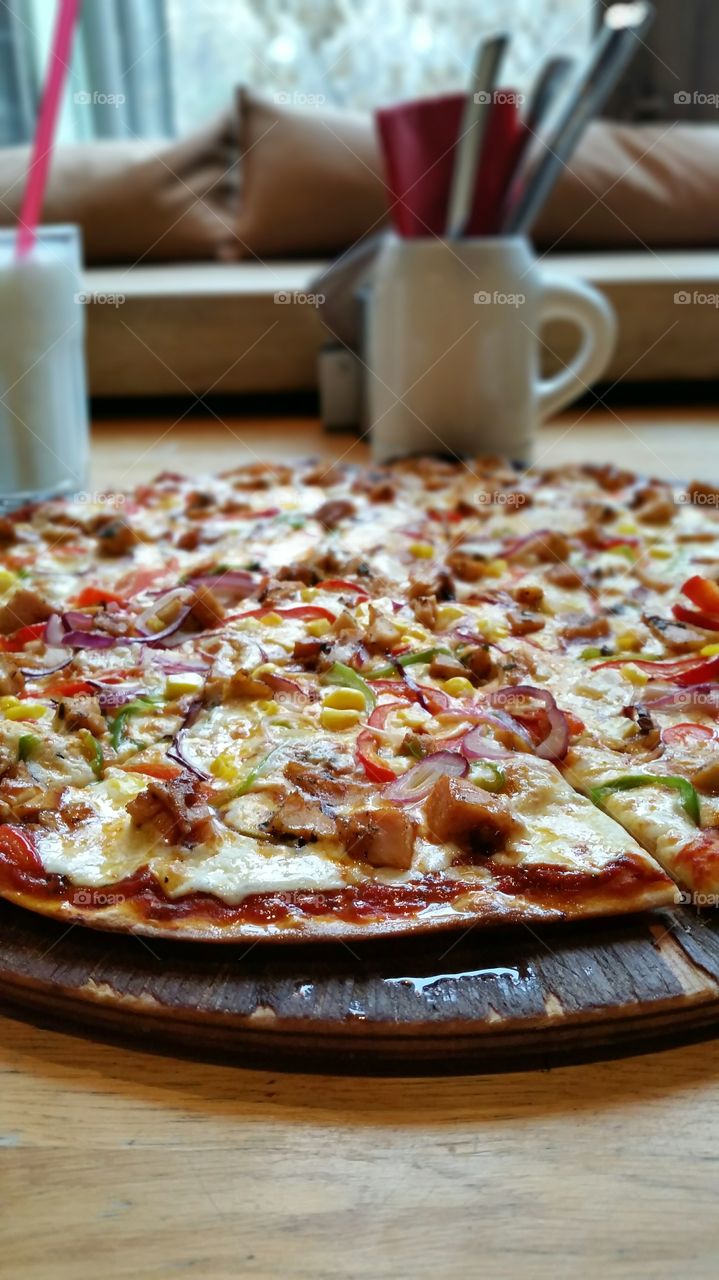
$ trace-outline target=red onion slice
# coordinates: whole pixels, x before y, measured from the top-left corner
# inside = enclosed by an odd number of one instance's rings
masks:
[[[80,630],[69,631],[64,634],[62,643],[68,647],[77,648],[103,649],[135,644],[143,644],[154,645],[177,631],[186,619],[190,612],[190,607],[186,606],[164,630],[148,635],[137,636],[124,634],[119,636],[114,636],[101,632],[91,632]]]
[[[502,557],[506,559],[512,559],[520,552],[531,548],[534,543],[542,543],[548,537],[553,537],[553,531],[547,528],[543,528],[531,532],[522,536],[511,543],[502,551]]]
[[[565,716],[557,706],[553,696],[546,690],[527,685],[505,687],[490,694],[489,699],[493,705],[502,706],[511,705],[515,702],[539,702],[546,713],[549,721],[550,730],[546,737],[534,749],[534,753],[540,758],[551,760],[561,760],[566,754],[569,743],[569,729]]]
[[[255,593],[260,585],[260,580],[248,571],[242,570],[228,570],[217,574],[203,574],[190,579],[188,585],[193,588],[201,586],[210,588],[214,593],[222,597],[229,597],[234,600],[244,599]]]
[[[650,685],[642,692],[642,700],[654,710],[677,708],[684,710],[701,710],[710,715],[714,716],[719,715],[719,686],[707,684],[702,684],[669,691],[663,691]]]
[[[181,726],[167,751],[167,757],[173,760],[198,778],[204,781],[210,781],[212,776],[185,755],[184,739],[187,732],[195,722],[202,708],[202,699],[192,699]]]
[[[438,779],[443,776],[456,777],[465,777],[469,769],[468,761],[457,752],[443,750],[434,753],[419,762],[398,779],[390,783],[384,788],[383,795],[397,804],[409,804],[418,802],[427,796]]]
[[[67,667],[73,661],[74,655],[70,654],[65,656],[59,661],[49,667],[37,668],[20,668],[21,673],[26,679],[35,680],[48,676],[53,675]]]

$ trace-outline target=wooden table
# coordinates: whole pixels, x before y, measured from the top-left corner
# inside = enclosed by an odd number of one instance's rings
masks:
[[[487,1280],[609,1276],[658,1280],[715,1276],[719,1236],[719,1042],[610,1063],[529,1074],[425,1080],[362,1080],[280,1075],[184,1062],[101,1045],[0,1018],[0,1277],[4,1280],[127,1280],[195,1275],[205,1280],[306,1280],[482,1277]],[[361,459],[364,447],[345,436],[322,437],[314,420],[217,421],[202,419],[102,423],[96,430],[94,485],[131,484],[163,468],[191,470],[230,465],[249,455],[281,457],[321,452]],[[573,458],[609,459],[663,475],[719,474],[719,425],[715,412],[636,412],[573,413],[542,433],[538,453],[547,464]]]

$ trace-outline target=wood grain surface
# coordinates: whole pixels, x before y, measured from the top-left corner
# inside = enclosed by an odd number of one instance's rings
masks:
[[[703,1280],[716,1275],[719,1233],[716,1209],[719,1165],[719,1041],[614,1061],[519,1074],[385,1079],[281,1074],[151,1055],[37,1027],[0,1017],[0,1277],[5,1280],[138,1280],[193,1275],[212,1280],[308,1280],[473,1277],[557,1280],[611,1276],[637,1280]],[[96,434],[95,485],[131,484],[166,466],[220,467],[248,455],[364,452],[347,437],[323,438],[309,421],[186,420],[178,426],[169,418],[130,424],[104,422]],[[694,473],[719,474],[719,428],[715,411],[622,412],[595,410],[578,425],[581,409],[541,433],[538,451],[547,465],[571,458],[609,459],[678,480]]]

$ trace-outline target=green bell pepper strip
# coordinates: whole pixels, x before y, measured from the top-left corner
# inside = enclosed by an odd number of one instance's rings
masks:
[[[374,692],[363,678],[355,671],[344,663],[335,662],[322,677],[322,683],[337,685],[354,689],[360,692],[364,698],[368,710],[374,708],[376,704],[376,697]]]
[[[221,795],[215,803],[219,807],[226,805],[249,791],[258,777],[265,773],[275,757],[286,748],[288,744],[279,744],[263,756],[256,765],[252,767],[241,781],[230,788]]]
[[[154,700],[139,698],[129,703],[118,712],[113,721],[110,735],[113,748],[117,751],[120,746],[128,720],[131,716],[152,710],[155,706]]]
[[[680,796],[682,805],[689,818],[698,826],[700,825],[700,811],[698,795],[693,785],[686,779],[676,776],[642,775],[625,775],[614,779],[589,791],[589,798],[598,808],[603,808],[605,798],[613,792],[629,790],[646,786],[665,786],[677,790]]]
[[[42,740],[33,734],[23,734],[18,741],[18,761],[24,762],[31,758],[40,744]]]
[[[475,785],[488,792],[497,793],[502,791],[506,782],[506,776],[503,770],[492,762],[485,760],[473,763],[470,769],[469,780]],[[479,771],[484,771],[484,776],[478,776]]]
[[[405,667],[421,663],[429,663],[439,654],[451,655],[451,650],[444,646],[437,646],[429,649],[402,654],[396,661],[400,666]],[[396,674],[396,665],[388,665],[369,673],[369,679],[376,679],[385,678]]]

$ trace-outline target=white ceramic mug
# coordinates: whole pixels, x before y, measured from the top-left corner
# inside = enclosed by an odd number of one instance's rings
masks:
[[[604,371],[613,349],[617,327],[612,309],[600,293],[581,281],[562,278],[538,265],[525,238],[518,237],[448,241],[388,237],[380,250],[372,276],[367,308],[366,358],[368,369],[367,403],[374,458],[378,461],[425,452],[471,456],[498,454],[526,464],[531,460],[536,426],[586,390]],[[546,321],[558,318],[573,321],[582,333],[579,349],[571,363],[550,378],[541,378],[539,370],[539,334]]]

